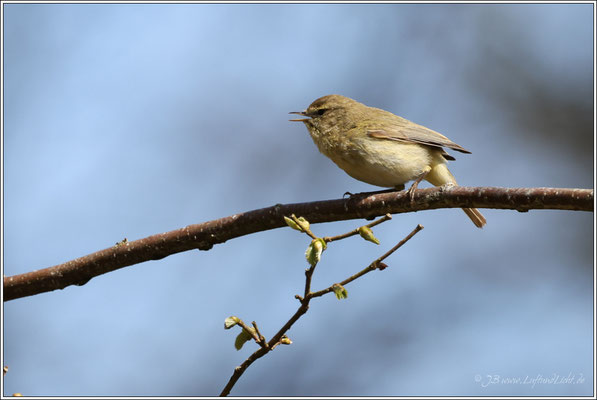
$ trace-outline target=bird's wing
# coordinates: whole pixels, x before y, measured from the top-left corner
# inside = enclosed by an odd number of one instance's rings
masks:
[[[453,142],[446,137],[437,132],[406,120],[402,121],[393,125],[392,127],[383,129],[372,129],[367,131],[367,136],[374,138],[398,141],[408,143],[417,143],[437,147],[447,147],[463,153],[471,153],[459,145]]]

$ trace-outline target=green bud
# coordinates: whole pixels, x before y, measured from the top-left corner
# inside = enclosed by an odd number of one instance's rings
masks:
[[[299,225],[303,231],[307,231],[310,227],[310,223],[303,217],[299,217],[298,219]]]
[[[235,343],[235,349],[240,350],[246,342],[252,339],[253,337],[251,333],[244,329],[242,329],[242,330],[236,338]],[[248,328],[253,331],[255,330],[252,328]]]
[[[300,231],[302,231],[302,230],[296,223],[293,219],[288,217],[284,216],[284,219],[287,225],[293,229]]]
[[[239,323],[239,318],[234,316],[232,316],[225,319],[225,329],[229,329]]]
[[[332,284],[332,288],[338,300],[346,299],[347,297],[347,290],[341,285],[337,283],[336,282],[333,286]]]
[[[291,218],[284,216],[284,219],[287,225],[293,229],[303,232],[309,229],[310,225],[310,223],[303,217],[301,217],[297,218],[298,222],[298,224]],[[294,214],[291,216],[296,218]]]
[[[280,340],[280,344],[288,345],[292,344],[292,342],[290,338],[289,338],[285,335],[284,334]]]
[[[368,241],[372,242],[379,245],[380,243],[378,239],[374,236],[372,231],[369,227],[365,226],[358,227],[358,231],[361,237]]]
[[[306,258],[309,264],[313,267],[320,261],[322,252],[326,249],[327,245],[323,239],[319,238],[312,240],[305,253]]]

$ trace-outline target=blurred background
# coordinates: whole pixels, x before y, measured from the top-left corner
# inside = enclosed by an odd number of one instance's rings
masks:
[[[288,112],[303,110],[319,96],[338,93],[390,111],[435,130],[473,152],[469,155],[456,153],[450,168],[462,186],[593,188],[594,181],[593,80],[593,5],[429,4],[337,5],[69,4],[4,4],[4,275],[14,275],[59,264],[115,244],[274,204],[341,198],[343,193],[379,189],[354,180],[317,151],[304,125],[288,122]],[[368,275],[346,287],[349,298],[340,302],[332,295],[312,301],[310,310],[289,332],[293,345],[283,346],[253,364],[233,389],[232,395],[532,395],[593,395],[593,294],[594,214],[588,212],[483,210],[489,224],[480,231],[456,208],[398,215],[375,229],[380,247],[355,237],[329,246],[314,276],[314,289],[320,289],[357,272],[396,243],[420,223],[426,228],[387,261],[391,268]],[[218,395],[236,367],[257,348],[253,342],[236,352],[233,343],[238,330],[224,331],[224,319],[232,314],[257,323],[266,337],[271,337],[299,307],[293,296],[303,289],[307,237],[287,228],[240,237],[205,251],[192,251],[125,268],[93,279],[88,284],[4,303],[4,394],[45,395]],[[311,226],[318,236],[339,234],[365,223],[357,220]]]

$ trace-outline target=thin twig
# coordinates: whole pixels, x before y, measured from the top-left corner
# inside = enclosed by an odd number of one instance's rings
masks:
[[[301,301],[301,305],[293,315],[272,338],[266,345],[261,347],[248,357],[240,366],[236,367],[231,377],[219,396],[227,396],[238,380],[252,363],[274,349],[279,344],[286,333],[298,319],[308,311],[311,299],[322,296],[332,290],[332,286],[321,291],[312,293],[306,288],[310,288],[310,282],[306,287],[305,297],[296,296]],[[396,245],[374,261],[370,265],[360,272],[342,281],[342,285],[349,283],[371,271],[377,268],[382,261],[397,250],[409,240],[418,232],[423,229],[423,225],[419,225]],[[314,265],[306,271],[311,270],[311,273],[306,272],[306,280],[309,280],[314,270]],[[258,331],[254,322],[255,331]]]
[[[259,337],[259,341],[258,343],[263,346],[267,346],[267,344],[265,340],[265,337],[261,334],[257,325],[255,321],[252,321],[252,324],[258,337]]]
[[[249,333],[256,342],[257,343],[261,345],[261,341],[259,336],[256,331],[252,329],[247,325],[239,318],[237,322],[237,324],[241,326],[247,333]]]
[[[316,265],[313,265],[305,270],[305,275],[306,275],[304,292],[303,299],[307,299],[308,296],[310,292],[311,282],[313,273]],[[300,300],[303,301],[305,300]]]
[[[262,357],[272,349],[265,347],[261,347],[250,356],[239,366],[235,368],[233,374],[224,388],[220,394],[220,396],[227,396],[232,388],[238,380],[250,365],[256,360]]]
[[[304,299],[310,291],[310,287],[312,278],[316,264],[311,266],[305,270],[306,280],[305,278]],[[294,214],[291,214],[290,218],[300,227],[302,231],[314,240],[317,240],[318,238],[310,229],[303,224],[299,220]],[[302,297],[301,300],[302,302]]]
[[[357,228],[347,233],[335,236],[329,237],[323,237],[324,241],[329,242],[340,240],[345,238],[359,234],[359,229]],[[393,219],[392,218],[391,214],[386,214],[385,216],[366,225],[364,225],[370,228],[371,228],[375,226],[391,219]]]
[[[240,366],[236,367],[230,379],[220,394],[220,396],[227,396],[238,380],[251,364],[258,359],[262,357],[278,345],[282,337],[301,316],[307,312],[308,308],[308,300],[302,304],[295,313],[267,344],[267,346],[260,348],[248,357]]]
[[[291,214],[290,218],[300,227],[302,231],[312,238],[314,240],[318,238],[316,237],[310,229],[310,228],[303,226],[297,217],[293,214]]]
[[[348,278],[340,282],[340,285],[344,286],[351,282],[372,271],[378,268],[381,262],[397,250],[414,236],[418,232],[423,229],[423,226],[419,224],[416,228],[403,239],[393,247],[373,262],[368,266],[362,270]],[[310,294],[309,298],[313,298],[322,296],[333,291],[333,285],[327,288]]]
[[[305,282],[304,297],[297,296],[301,301],[309,295],[310,291],[311,284],[312,278],[316,265],[316,264],[305,270],[306,279]],[[339,235],[331,237],[324,237],[323,239],[326,243],[343,239],[354,235],[359,234],[359,228],[352,231]],[[320,239],[308,228],[303,226],[297,217],[293,213],[291,217],[296,224],[301,227],[302,231],[315,240]],[[389,220],[392,219],[391,214],[387,214],[381,218],[366,225],[364,225],[370,228]]]

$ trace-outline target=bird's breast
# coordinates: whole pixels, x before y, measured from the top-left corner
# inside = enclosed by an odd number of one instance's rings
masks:
[[[425,169],[433,164],[435,158],[433,153],[439,150],[413,143],[404,143],[386,140],[379,140],[366,137],[351,141],[351,146],[345,146],[343,151],[326,154],[342,169],[355,179],[374,185],[384,187],[396,187],[415,179],[422,174]]]

